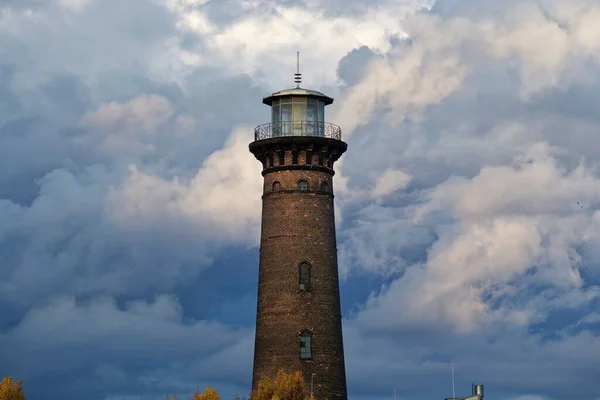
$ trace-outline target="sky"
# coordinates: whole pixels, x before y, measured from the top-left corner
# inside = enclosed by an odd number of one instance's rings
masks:
[[[486,398],[498,400],[600,400],[600,132],[600,0],[0,0],[0,375],[23,379],[28,400],[159,400],[170,394],[188,396],[194,389],[212,385],[227,399],[250,390],[254,338],[261,208],[261,167],[248,150],[254,126],[270,121],[269,109],[260,102],[265,95],[293,86],[297,50],[301,53],[302,86],[321,91],[336,99],[326,110],[326,121],[340,125],[349,150],[337,164],[334,181],[347,379],[350,400],[403,399],[442,399],[452,396],[452,364],[457,397],[470,394],[472,382],[485,384]]]

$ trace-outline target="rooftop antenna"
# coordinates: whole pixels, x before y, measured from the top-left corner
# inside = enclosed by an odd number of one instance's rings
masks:
[[[296,84],[296,88],[300,88],[301,78],[300,68],[299,59],[299,52],[297,52],[297,72],[293,75],[295,75],[294,80]]]
[[[452,383],[453,399],[456,399],[455,392],[455,387],[454,370],[454,364],[453,360],[451,364],[452,376]]]

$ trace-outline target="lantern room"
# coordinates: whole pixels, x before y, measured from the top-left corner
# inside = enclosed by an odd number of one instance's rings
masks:
[[[324,107],[333,103],[333,99],[317,91],[304,89],[298,87],[277,92],[263,99],[264,104],[271,106],[271,128],[273,137],[284,136],[324,136],[325,132],[325,122]]]
[[[271,139],[289,136],[301,136],[324,137],[329,139],[342,140],[340,126],[325,122],[324,107],[333,103],[333,99],[320,92],[306,89],[300,87],[301,77],[299,66],[299,53],[297,53],[297,71],[294,78],[296,84],[295,88],[279,91],[263,99],[263,103],[271,107],[271,123],[260,125],[255,128],[255,141]]]

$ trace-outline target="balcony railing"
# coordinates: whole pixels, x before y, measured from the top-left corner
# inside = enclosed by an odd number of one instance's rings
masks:
[[[255,141],[279,137],[294,136],[301,136],[324,137],[338,140],[342,140],[341,128],[334,124],[324,122],[304,121],[292,121],[288,122],[269,123],[257,126],[254,131]]]

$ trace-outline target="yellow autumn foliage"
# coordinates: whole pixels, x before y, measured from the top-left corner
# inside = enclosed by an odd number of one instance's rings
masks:
[[[262,378],[259,382],[257,390],[251,393],[250,400],[314,400],[314,397],[308,395],[301,372],[289,374],[280,369],[274,381],[266,377]],[[5,377],[0,383],[0,400],[25,400],[22,384],[21,380],[15,380],[11,377]],[[189,400],[220,400],[220,395],[213,387],[207,387],[202,393],[195,391]],[[177,400],[176,396],[168,396],[166,400]],[[237,400],[240,397],[236,396]]]
[[[25,398],[21,380],[16,381],[11,377],[4,377],[0,383],[0,400],[25,400]]]
[[[213,388],[212,387],[208,387],[201,393],[195,391],[193,395],[190,399],[191,400],[220,400],[220,396],[218,392]]]
[[[265,376],[259,381],[257,390],[251,394],[251,400],[307,400],[309,394],[308,393],[301,373],[299,372],[289,374],[280,369],[274,381]]]

